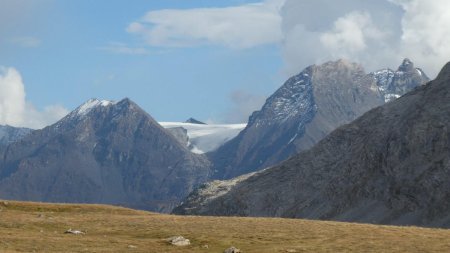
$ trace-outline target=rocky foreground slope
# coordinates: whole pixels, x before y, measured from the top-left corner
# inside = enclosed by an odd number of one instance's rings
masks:
[[[202,197],[202,191],[207,191],[208,185],[192,193],[184,204],[175,209],[175,213],[210,215],[271,216],[378,223],[379,224],[401,224],[442,227],[450,228],[450,63],[447,63],[435,80],[410,92],[396,100],[374,109],[351,123],[338,128],[312,148],[299,154],[276,166],[254,174],[230,187],[224,192],[217,196]]]
[[[22,139],[11,144],[2,151],[0,158],[0,198],[6,199],[59,202],[104,203],[128,206],[135,208],[168,212],[197,185],[206,181],[209,173],[209,163],[204,156],[192,153],[137,105],[127,98],[118,102],[102,101],[93,99],[82,105],[58,122],[41,130],[33,131]]]
[[[371,109],[399,97],[407,92],[429,80],[427,76],[408,59],[405,59],[396,71],[389,69],[384,69],[367,75],[361,65],[343,60],[310,66],[297,75],[291,78],[271,96],[267,100],[261,109],[252,114],[245,129],[236,137],[208,155],[213,164],[215,173],[213,178],[220,179],[226,179],[261,169],[276,164],[301,151],[311,147],[333,130],[342,125],[350,122]]]

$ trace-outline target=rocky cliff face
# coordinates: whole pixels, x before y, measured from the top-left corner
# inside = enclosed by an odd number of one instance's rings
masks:
[[[387,69],[372,73],[366,74],[361,65],[342,60],[326,63],[318,66],[314,65],[307,68],[299,74],[291,78],[271,96],[267,100],[261,110],[253,113],[246,128],[235,138],[224,145],[214,152],[209,154],[210,160],[214,163],[215,178],[224,179],[255,171],[275,164],[302,150],[310,148],[330,132],[339,126],[348,123],[369,110],[403,94],[428,80],[426,76],[420,69],[416,69],[410,61],[405,59],[397,71]]]
[[[196,185],[206,181],[209,171],[209,165],[204,156],[192,153],[134,103],[128,99],[115,103],[108,101],[90,100],[58,122],[41,130],[36,130],[21,140],[13,143],[3,152],[0,164],[0,198],[7,199],[58,202],[104,203],[123,205],[131,207],[165,212],[169,211]]]
[[[293,157],[277,166],[258,172],[222,191],[220,195],[201,199],[202,191],[211,192],[201,188],[192,194],[185,203],[176,209],[176,213],[212,215],[271,216],[364,222],[384,224],[400,224],[445,227],[450,227],[450,119],[450,62],[440,72],[436,80],[419,87],[396,100],[374,109],[351,123],[338,128],[312,148]]]

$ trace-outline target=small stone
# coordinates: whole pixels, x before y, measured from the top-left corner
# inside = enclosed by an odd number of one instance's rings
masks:
[[[205,244],[206,245],[202,245],[202,248],[207,249],[209,249],[209,245]]]
[[[174,236],[167,239],[167,241],[171,244],[177,246],[185,246],[190,245],[190,240],[185,238],[182,236]]]
[[[297,252],[297,250],[293,249],[287,249],[286,252],[293,253]]]
[[[71,228],[63,233],[68,234],[82,235],[86,233],[79,230],[72,230]]]
[[[229,248],[224,251],[224,253],[241,253],[240,249],[238,249],[233,246]]]
[[[128,248],[131,249],[135,249],[138,247],[134,245],[128,245]]]

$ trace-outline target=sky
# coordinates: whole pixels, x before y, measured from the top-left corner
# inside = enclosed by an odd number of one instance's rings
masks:
[[[450,1],[444,0],[258,0],[151,0],[96,0],[0,0],[0,124],[38,128],[51,124],[90,98],[118,100],[128,96],[158,121],[183,121],[190,117],[209,122],[224,123],[246,122],[252,111],[259,109],[267,97],[283,84],[285,80],[310,65],[343,58],[363,64],[367,72],[387,67],[395,69],[406,56],[433,78],[450,58]]]

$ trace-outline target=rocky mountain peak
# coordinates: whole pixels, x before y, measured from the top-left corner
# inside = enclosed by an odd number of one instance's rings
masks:
[[[256,126],[263,125],[270,125],[274,123],[278,123],[283,122],[300,114],[304,114],[305,115],[314,111],[314,103],[312,97],[312,87],[311,82],[312,72],[312,68],[310,67],[287,80],[284,85],[277,90],[273,95],[269,97],[261,110],[252,114],[249,121],[249,125],[255,124]]]
[[[408,72],[414,70],[414,64],[410,59],[406,58],[405,58],[402,63],[398,68],[398,71]]]
[[[203,122],[191,117],[192,118],[187,119],[184,123],[199,124],[205,125],[207,124]]]
[[[107,100],[100,100],[95,98],[91,98],[93,99],[90,99],[78,107],[71,113],[73,117],[74,116],[81,117],[86,115],[95,108],[100,107],[105,107],[116,104],[115,103],[115,102]]]
[[[326,70],[331,70],[336,69],[334,70],[341,69],[346,69],[356,71],[360,71],[364,72],[364,69],[362,65],[348,60],[346,59],[341,59],[334,61],[330,61],[326,62],[323,64],[314,66],[319,67],[319,69]]]
[[[385,102],[389,102],[399,97],[412,89],[417,86],[425,83],[429,81],[429,79],[425,73],[419,68],[415,68],[413,62],[406,57],[396,71],[392,70],[388,68],[382,69],[371,73],[376,82],[379,91],[384,97]]]
[[[88,120],[99,118],[100,115],[104,115],[107,116],[108,112],[113,114],[110,116],[116,117],[119,115],[126,115],[132,113],[136,113],[147,114],[140,107],[128,98],[125,98],[119,101],[102,100],[94,98],[87,101],[78,107],[61,120],[55,124],[60,126],[70,124],[68,125],[73,125],[77,122],[82,122]]]

